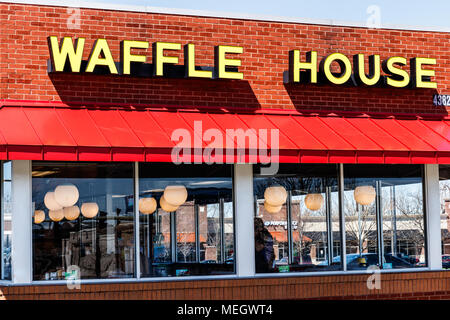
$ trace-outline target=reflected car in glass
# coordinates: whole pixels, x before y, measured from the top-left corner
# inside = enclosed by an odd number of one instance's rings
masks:
[[[450,269],[450,255],[442,255],[442,268],[446,269]]]
[[[347,270],[364,270],[373,265],[379,266],[378,254],[374,253],[365,253],[361,254],[346,254]],[[394,256],[391,254],[385,254],[384,256],[383,269],[407,268],[411,268],[417,266],[411,263],[404,259]],[[333,260],[332,265],[337,265],[339,268],[341,259],[340,256],[336,256]]]

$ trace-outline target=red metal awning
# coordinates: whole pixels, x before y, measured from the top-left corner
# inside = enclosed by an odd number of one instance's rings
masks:
[[[450,163],[450,120],[446,118],[403,117],[355,115],[305,115],[298,112],[259,110],[252,113],[239,113],[216,109],[205,111],[186,109],[171,110],[167,108],[106,108],[71,107],[61,104],[29,105],[0,101],[0,159],[9,160],[114,161],[134,161],[171,162],[171,153],[174,146],[191,147],[193,161],[199,161],[194,157],[195,149],[203,149],[210,146],[233,149],[239,148],[230,129],[254,130],[258,133],[263,129],[268,130],[269,136],[257,135],[257,146],[276,147],[270,138],[270,130],[279,129],[279,162],[295,163]],[[177,128],[190,134],[192,140],[178,144],[178,139],[172,139],[172,135]],[[249,146],[247,139],[247,149],[233,156],[234,163],[248,160]],[[224,139],[201,139],[209,133],[219,132]]]

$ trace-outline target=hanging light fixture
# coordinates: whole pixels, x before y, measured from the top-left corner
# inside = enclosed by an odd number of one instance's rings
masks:
[[[69,206],[71,207],[66,207],[63,209],[65,218],[70,221],[74,220],[78,218],[80,214],[80,210],[78,206]]]
[[[155,211],[157,207],[157,203],[155,199],[152,197],[148,197],[146,198],[140,198],[139,201],[139,211],[143,214],[151,214]]]
[[[68,184],[64,185],[60,185],[55,188],[54,195],[56,202],[60,204],[63,207],[70,207],[74,205],[75,205],[79,198],[79,192],[76,186],[71,184]]]
[[[375,199],[376,195],[376,192],[374,187],[368,185],[366,186],[359,186],[355,188],[354,193],[354,198],[357,203],[361,205],[368,205],[372,204]]]
[[[264,205],[264,207],[267,212],[272,214],[277,213],[281,210],[282,206],[283,205],[277,206],[273,206],[268,203],[265,200]]]
[[[287,197],[287,193],[286,189],[282,186],[273,186],[266,188],[266,189],[264,193],[265,202],[266,202],[270,205],[275,207],[282,206],[286,201]]]
[[[81,207],[81,212],[84,217],[89,218],[93,218],[98,214],[99,210],[98,204],[94,202],[86,202],[88,203],[83,203]]]
[[[320,209],[323,205],[324,201],[322,194],[318,193],[309,193],[311,194],[307,194],[304,200],[305,204],[308,209],[312,211],[316,211]]]
[[[36,210],[34,213],[34,223],[38,224],[42,223],[45,219],[45,212],[42,210]]]
[[[44,203],[46,207],[50,210],[59,210],[63,208],[55,199],[55,195],[54,192],[47,192],[45,195],[44,199]]]
[[[178,208],[178,206],[174,206],[167,202],[164,196],[163,195],[160,199],[160,206],[164,211],[168,212],[172,212],[177,210]]]
[[[64,217],[64,213],[63,209],[58,209],[60,210],[49,210],[49,216],[51,220],[56,222],[61,221]]]
[[[164,191],[163,197],[167,203],[173,206],[177,206],[177,207],[181,205],[187,200],[188,194],[186,187],[182,185],[174,185],[172,186],[167,186]]]

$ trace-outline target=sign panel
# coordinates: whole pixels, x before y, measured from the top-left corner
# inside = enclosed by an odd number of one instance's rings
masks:
[[[167,42],[156,42],[151,45],[152,51],[153,64],[146,63],[147,59],[146,55],[133,53],[137,50],[147,50],[151,47],[148,41],[124,40],[120,43],[121,52],[119,61],[114,61],[107,39],[97,39],[92,46],[88,61],[82,60],[85,48],[85,38],[64,37],[58,42],[57,36],[49,36],[48,41],[50,55],[49,72],[65,72],[137,76],[146,77],[175,77],[213,79],[244,80],[244,74],[237,69],[243,64],[237,57],[245,51],[242,46],[217,45],[214,49],[214,66],[197,66],[195,58],[196,54],[195,44],[191,43],[186,44]],[[396,56],[381,60],[380,55],[371,55],[357,54],[350,58],[341,53],[337,52],[328,55],[319,62],[317,51],[307,51],[303,60],[300,50],[290,50],[289,55],[289,68],[286,82],[293,84],[297,83],[312,84],[326,83],[334,85],[373,86],[383,86],[395,88],[415,88],[436,89],[438,84],[430,79],[436,76],[434,71],[428,67],[436,64],[436,58],[416,57],[409,60],[403,57]],[[179,55],[174,53],[184,50],[184,65],[180,65]]]

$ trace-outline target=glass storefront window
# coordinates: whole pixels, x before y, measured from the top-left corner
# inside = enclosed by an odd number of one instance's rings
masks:
[[[139,217],[140,231],[140,245],[141,277],[148,277],[200,275],[208,275],[234,273],[234,225],[232,199],[232,165],[177,165],[166,163],[140,163],[139,168],[139,195],[141,204]],[[143,203],[148,203],[148,209]]]
[[[298,165],[282,164],[275,176],[258,175],[261,167],[254,165],[255,224],[255,264],[257,273],[278,272],[336,270],[341,270],[340,261],[335,259],[340,255],[340,246],[338,176],[338,165]]]
[[[364,270],[371,266],[376,266],[381,269],[413,268],[426,266],[424,202],[423,195],[423,165],[343,165],[344,189],[339,191],[339,167],[335,165],[315,165],[311,164],[291,165],[283,164],[275,176],[258,176],[259,166],[254,166],[255,222],[255,260],[257,273],[303,271],[342,270],[341,228],[345,234],[346,262],[347,270]],[[340,198],[342,194],[342,204],[344,225],[340,225]]]
[[[71,163],[33,162],[32,171],[33,225],[33,280],[61,280],[78,272],[81,279],[129,278],[135,276],[134,255],[134,202],[133,163]]]
[[[347,270],[354,270],[365,269],[372,265],[385,269],[422,267],[427,265],[425,247],[425,227],[423,193],[422,165],[344,165],[344,204],[347,260]]]
[[[1,272],[1,276],[0,279],[7,280],[11,280],[11,261],[12,239],[12,231],[11,227],[12,211],[11,176],[12,174],[11,161],[6,161],[2,163],[2,183],[1,188],[2,198],[0,219],[0,234],[1,236],[0,241],[2,256],[0,268]]]
[[[134,163],[34,162],[32,166],[33,231],[33,280],[63,280],[77,272],[81,279],[136,278],[135,240],[139,236],[140,277],[165,277],[231,274],[235,272],[234,215],[232,165],[177,165],[169,163],[139,163],[136,178]],[[338,164],[281,164],[276,175],[270,176],[260,175],[260,165],[254,165],[254,228],[256,273],[330,271],[343,270],[342,258],[341,232],[345,232],[346,265],[348,270],[363,270],[373,265],[383,269],[426,267],[425,228],[423,186],[423,165],[344,165],[342,173]],[[10,261],[6,254],[11,243],[6,221],[11,217],[10,203],[11,175],[10,162],[4,162],[2,178],[2,278],[10,277]],[[441,166],[441,191],[444,217],[449,190],[450,175],[446,166]],[[443,230],[443,246],[445,254],[447,233]],[[139,193],[139,204],[135,209],[135,193]],[[135,224],[139,221],[139,235],[135,235]],[[136,182],[140,190],[134,190]]]
[[[450,269],[450,165],[439,165],[439,176],[440,200],[441,204],[440,221],[442,252],[442,267],[445,269]]]

